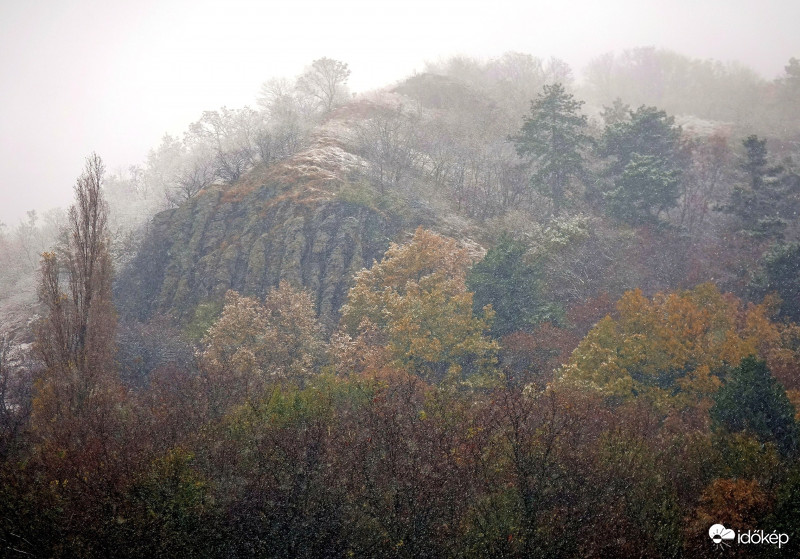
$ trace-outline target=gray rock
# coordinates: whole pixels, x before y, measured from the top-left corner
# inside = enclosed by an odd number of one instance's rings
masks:
[[[401,228],[399,220],[364,205],[349,202],[333,197],[304,199],[300,196],[287,196],[285,190],[265,185],[239,197],[229,196],[220,188],[203,192],[179,208],[159,213],[152,221],[139,252],[119,274],[115,287],[115,302],[122,317],[144,321],[157,314],[168,314],[185,323],[190,320],[198,304],[210,300],[219,301],[229,288],[260,299],[282,279],[310,290],[315,298],[318,312],[324,323],[332,326],[338,319],[338,311],[345,301],[354,273],[382,256],[391,240],[397,238]]]

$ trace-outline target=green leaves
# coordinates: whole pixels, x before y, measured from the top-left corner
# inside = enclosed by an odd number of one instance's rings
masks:
[[[741,221],[742,231],[750,237],[781,239],[788,224],[794,221],[800,208],[800,176],[790,168],[779,166],[770,166],[765,139],[752,135],[741,142],[745,152],[740,168],[744,176],[741,184],[735,186],[731,192],[727,203],[720,208],[724,212],[737,216]]]
[[[552,303],[546,300],[543,294],[542,272],[538,262],[529,262],[526,257],[527,248],[524,243],[514,240],[507,236],[503,236],[497,245],[489,250],[483,260],[473,266],[466,280],[467,288],[474,292],[473,309],[476,314],[487,305],[492,305],[495,315],[492,331],[494,335],[501,336],[519,330],[529,330],[541,322],[558,318],[560,314],[559,309]]]
[[[671,168],[659,157],[634,153],[615,184],[615,188],[606,192],[607,209],[609,214],[618,219],[633,224],[644,224],[657,221],[658,214],[676,205],[679,194],[679,186],[680,171],[676,168]]]
[[[630,120],[616,120],[605,128],[600,155],[611,158],[608,174],[613,178],[613,186],[604,192],[608,214],[620,220],[635,225],[657,222],[660,214],[676,205],[679,195],[679,183],[681,175],[681,164],[679,154],[681,128],[674,126],[674,118],[655,108],[642,106],[634,112],[630,111]]]
[[[764,257],[764,280],[763,291],[767,292],[776,291],[781,299],[781,314],[793,322],[800,322],[800,244],[796,243],[778,244]]]
[[[771,374],[765,362],[751,356],[742,360],[739,366],[733,369],[725,385],[716,393],[710,413],[713,423],[731,433],[745,431],[755,435],[761,442],[775,442],[784,455],[793,453],[797,449],[798,435],[797,426],[794,419],[795,409],[788,399],[784,389]]]
[[[520,156],[530,158],[534,172],[531,181],[533,187],[552,199],[554,207],[554,213],[558,213],[567,200],[574,178],[583,178],[586,174],[583,149],[591,144],[591,138],[584,133],[587,126],[587,116],[579,114],[582,101],[576,101],[571,94],[567,94],[561,84],[557,83],[552,85],[545,85],[543,90],[531,104],[531,113],[525,119],[519,134],[511,138]]]

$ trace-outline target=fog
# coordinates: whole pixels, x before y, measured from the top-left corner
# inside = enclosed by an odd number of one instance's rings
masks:
[[[795,29],[800,17],[800,4],[794,0],[749,1],[723,0],[657,2],[646,0],[521,2],[322,1],[286,2],[151,0],[108,2],[84,0],[62,3],[36,0],[0,3],[0,162],[2,166],[0,220],[13,227],[27,210],[69,205],[73,184],[87,155],[96,150],[112,172],[142,161],[165,132],[178,135],[205,110],[254,104],[260,84],[272,76],[295,76],[313,59],[326,56],[347,62],[352,70],[350,85],[354,93],[382,87],[424,68],[425,62],[458,53],[487,59],[513,49],[544,58],[555,56],[568,62],[579,80],[581,67],[602,53],[640,46],[666,48],[692,57],[742,62],[769,80],[779,75],[790,57],[800,55],[800,36]]]
[[[403,559],[721,557],[723,547],[778,545],[752,550],[757,556],[800,556],[800,110],[800,0],[761,3],[726,0],[513,2],[312,1],[93,0],[0,2],[0,381],[0,557],[364,557]]]

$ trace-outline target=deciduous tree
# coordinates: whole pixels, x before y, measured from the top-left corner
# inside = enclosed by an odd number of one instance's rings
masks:
[[[357,274],[355,283],[342,310],[342,326],[346,334],[355,339],[374,331],[374,343],[385,344],[394,366],[419,375],[428,380],[440,381],[450,374],[458,376],[481,371],[493,361],[497,346],[484,335],[490,326],[493,312],[487,308],[481,316],[473,316],[472,293],[466,292],[465,277],[470,260],[466,250],[458,247],[456,241],[419,228],[408,244],[390,246],[381,262]]]
[[[70,208],[63,243],[55,252],[43,254],[39,298],[44,313],[37,326],[35,346],[44,366],[35,383],[31,424],[35,451],[33,458],[42,478],[50,481],[48,489],[58,504],[60,527],[65,532],[67,555],[105,555],[110,553],[109,527],[114,521],[106,512],[123,489],[127,472],[135,466],[135,447],[127,436],[135,425],[114,367],[114,340],[116,316],[111,298],[112,274],[107,227],[107,211],[102,189],[104,166],[98,155],[91,155],[75,187],[75,204]]]
[[[13,354],[14,347],[7,335],[1,335],[0,340],[0,465],[4,464],[11,454],[24,447],[21,437],[30,415],[30,391],[31,377],[30,373],[17,356]]]
[[[301,383],[310,375],[317,371],[322,362],[326,349],[322,336],[322,329],[315,315],[313,302],[306,292],[293,288],[287,281],[282,283],[268,294],[263,304],[256,299],[242,296],[232,290],[227,293],[222,314],[205,335],[202,361],[209,376],[210,390],[221,397],[218,407],[222,410],[231,404],[260,398],[269,384],[286,380]]]
[[[561,380],[595,388],[614,401],[645,398],[664,411],[672,407],[683,409],[700,404],[710,406],[710,399],[721,384],[719,376],[727,365],[737,366],[744,357],[755,353],[769,359],[783,343],[778,326],[770,321],[767,305],[744,306],[734,296],[721,294],[713,284],[703,284],[692,290],[669,294],[658,294],[650,301],[637,290],[626,293],[617,304],[618,319],[607,315],[591,330],[573,353],[569,363],[560,370]]]
[[[417,116],[400,106],[396,108],[379,107],[371,117],[357,124],[355,128],[357,145],[360,152],[370,164],[371,178],[379,187],[382,194],[387,188],[398,187],[404,178],[413,171],[419,155],[417,147],[419,133]]]
[[[85,407],[87,398],[92,397],[102,380],[113,376],[114,341],[116,318],[111,297],[112,274],[107,227],[107,208],[102,191],[104,165],[96,154],[87,159],[85,171],[78,180],[75,189],[76,202],[69,210],[68,227],[62,247],[57,251],[43,254],[39,298],[46,312],[38,326],[36,346],[47,370],[38,385],[39,396],[54,390],[55,404],[73,412]]]
[[[256,139],[262,127],[261,115],[247,106],[241,109],[230,109],[223,107],[218,111],[205,111],[199,121],[190,125],[189,130],[185,137],[185,141],[198,155],[205,155],[213,160],[214,176],[230,184],[236,182],[248,168],[252,166],[257,152]],[[200,177],[205,177],[205,173],[201,173]]]
[[[325,57],[312,61],[311,67],[297,80],[297,89],[318,100],[320,106],[324,113],[330,112],[337,105],[341,103],[346,99],[347,91],[346,83],[351,73],[346,63]]]

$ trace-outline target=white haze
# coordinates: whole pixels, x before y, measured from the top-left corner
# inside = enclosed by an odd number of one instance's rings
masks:
[[[350,85],[355,92],[383,86],[423,68],[425,61],[456,54],[487,58],[515,49],[544,59],[554,55],[568,62],[576,73],[592,58],[608,51],[643,46],[667,48],[692,57],[743,62],[769,80],[778,76],[791,56],[800,57],[800,3],[796,0],[647,0],[455,1],[377,0],[311,1],[94,0],[55,1],[51,0],[0,1],[0,220],[13,226],[27,210],[69,205],[73,183],[90,151],[98,151],[112,171],[140,162],[165,132],[178,135],[204,110],[253,104],[261,82],[272,76],[294,76],[315,58],[326,56],[347,62],[352,70]]]

